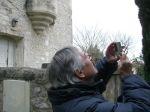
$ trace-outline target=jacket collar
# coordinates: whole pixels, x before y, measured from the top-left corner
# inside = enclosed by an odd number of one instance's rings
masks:
[[[103,84],[102,81],[98,81],[98,82],[88,84],[86,83],[78,83],[76,84],[68,85],[61,87],[55,88],[51,88],[48,90],[48,94],[49,100],[50,100],[52,104],[60,104],[65,102],[79,97],[86,96],[90,95],[99,94],[100,88]]]

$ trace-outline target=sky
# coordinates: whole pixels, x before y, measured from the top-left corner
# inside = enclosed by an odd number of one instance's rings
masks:
[[[83,27],[89,28],[95,26],[101,29],[105,32],[109,33],[116,33],[118,32],[126,34],[133,37],[133,47],[129,54],[131,57],[135,57],[139,55],[141,53],[142,43],[141,44],[142,35],[141,33],[142,31],[140,23],[138,19],[138,7],[135,5],[134,0],[72,0],[72,12],[73,28],[73,32],[75,31],[75,27],[79,28],[79,29]]]

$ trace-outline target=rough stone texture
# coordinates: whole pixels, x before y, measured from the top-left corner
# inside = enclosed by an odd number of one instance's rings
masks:
[[[20,67],[21,68],[17,67],[0,67],[0,81],[2,81],[6,79],[14,79],[23,80],[30,81],[34,80],[38,83],[42,82],[43,83],[45,82],[46,84],[45,80],[48,81],[47,79],[47,75],[46,77],[45,72],[46,72],[45,69],[39,69]]]
[[[111,102],[116,102],[118,97],[119,95],[120,97],[121,89],[121,84],[120,77],[118,75],[114,75],[113,78],[112,76],[107,85],[107,86],[106,90],[103,95],[104,95],[104,97],[108,100],[113,101]]]
[[[38,34],[42,33],[45,29],[51,25],[53,25],[55,22],[56,17],[57,1],[55,0],[42,0],[44,1],[38,0],[27,0],[25,7],[26,8],[26,12],[28,16],[31,21],[32,25],[32,27],[37,34]]]
[[[65,46],[73,44],[72,43],[72,19],[71,0],[56,0],[57,2],[56,11],[56,18],[55,23],[51,25],[40,34],[38,35],[33,29],[33,27],[29,18],[26,12],[26,10],[25,6],[26,0],[0,0],[0,35],[5,38],[13,38],[17,43],[15,57],[16,61],[15,66],[18,67],[25,67],[40,68],[43,62],[44,63],[49,63],[51,58],[57,50]],[[51,105],[48,100],[47,95],[47,88],[49,87],[49,83],[44,79],[47,79],[47,76],[45,76],[43,70],[39,69],[23,68],[7,68],[7,70],[4,69],[6,68],[1,68],[0,71],[0,112],[2,112],[2,95],[3,90],[2,81],[6,79],[26,80],[30,80],[31,82],[31,112],[51,112]],[[16,20],[15,27],[12,27],[12,20]],[[37,2],[37,5],[41,4]],[[44,0],[39,0],[42,1]]]
[[[25,66],[34,67],[40,67],[42,63],[49,62],[49,61],[53,55],[56,51],[64,46],[69,45],[71,45],[72,41],[72,29],[71,12],[71,7],[67,4],[69,4],[69,1],[67,0],[58,0],[57,3],[57,15],[56,19],[55,24],[51,26],[47,29],[46,30],[42,35],[37,35],[33,33],[33,35],[31,36],[30,34],[27,38],[29,39],[25,40],[27,41],[27,44],[24,46],[26,50],[24,60],[25,58]],[[34,37],[32,38],[29,37]],[[30,61],[32,60],[33,62]],[[42,54],[41,52],[42,50]],[[30,60],[29,58],[30,56]],[[33,52],[30,52],[31,51]]]
[[[46,73],[45,69],[41,69],[25,68],[13,67],[7,68],[9,67],[2,67],[4,68],[0,68],[0,100],[0,112],[2,111],[2,104],[3,88],[2,83],[3,85],[3,80],[9,79],[22,80],[30,81],[31,86],[30,84],[31,91],[30,89],[31,105],[31,112],[52,112],[51,105],[48,99],[47,95],[47,91],[50,86],[50,84],[48,82],[48,76],[46,76],[45,71]]]
[[[30,112],[30,82],[25,81],[21,80],[4,80],[3,83],[3,112]]]
[[[28,16],[27,17],[25,6],[26,0],[1,0],[0,3],[0,22],[1,20],[0,27],[0,35],[3,35],[4,37],[9,35],[9,38],[19,38],[24,37],[18,41],[17,40],[16,59],[16,66],[21,67],[19,66],[29,67],[40,68],[42,63],[44,63],[49,62],[53,55],[56,51],[57,50],[65,46],[73,44],[72,43],[72,30],[71,9],[70,0],[57,0],[57,5],[56,9],[57,9],[55,24],[49,26],[49,28],[45,29],[46,30],[39,35],[36,34],[36,33],[33,29],[31,22]],[[14,27],[11,26],[12,19],[15,19],[19,22],[16,22],[16,26]]]

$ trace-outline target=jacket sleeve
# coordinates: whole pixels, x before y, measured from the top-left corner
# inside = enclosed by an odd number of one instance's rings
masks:
[[[98,73],[95,79],[96,81],[100,79],[104,79],[103,80],[106,85],[108,81],[111,77],[113,73],[117,70],[118,64],[117,62],[111,63],[108,62],[105,56],[104,58],[99,60],[96,64],[96,67],[98,71]]]
[[[106,101],[102,103],[98,103],[98,102],[94,104],[91,108],[91,111],[93,108],[94,112],[125,112],[150,112],[150,86],[142,79],[139,76],[135,75],[131,75],[126,77],[122,80],[123,85],[123,89],[124,103],[114,103],[116,104]]]
[[[99,73],[108,74],[112,74],[117,68],[117,61],[113,63],[109,63],[106,58],[105,56],[104,58],[103,58],[96,62],[96,67]]]

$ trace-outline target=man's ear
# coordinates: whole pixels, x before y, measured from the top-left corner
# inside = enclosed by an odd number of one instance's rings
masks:
[[[75,73],[78,78],[83,79],[85,76],[82,71],[82,70],[77,69],[76,71],[75,69]]]

